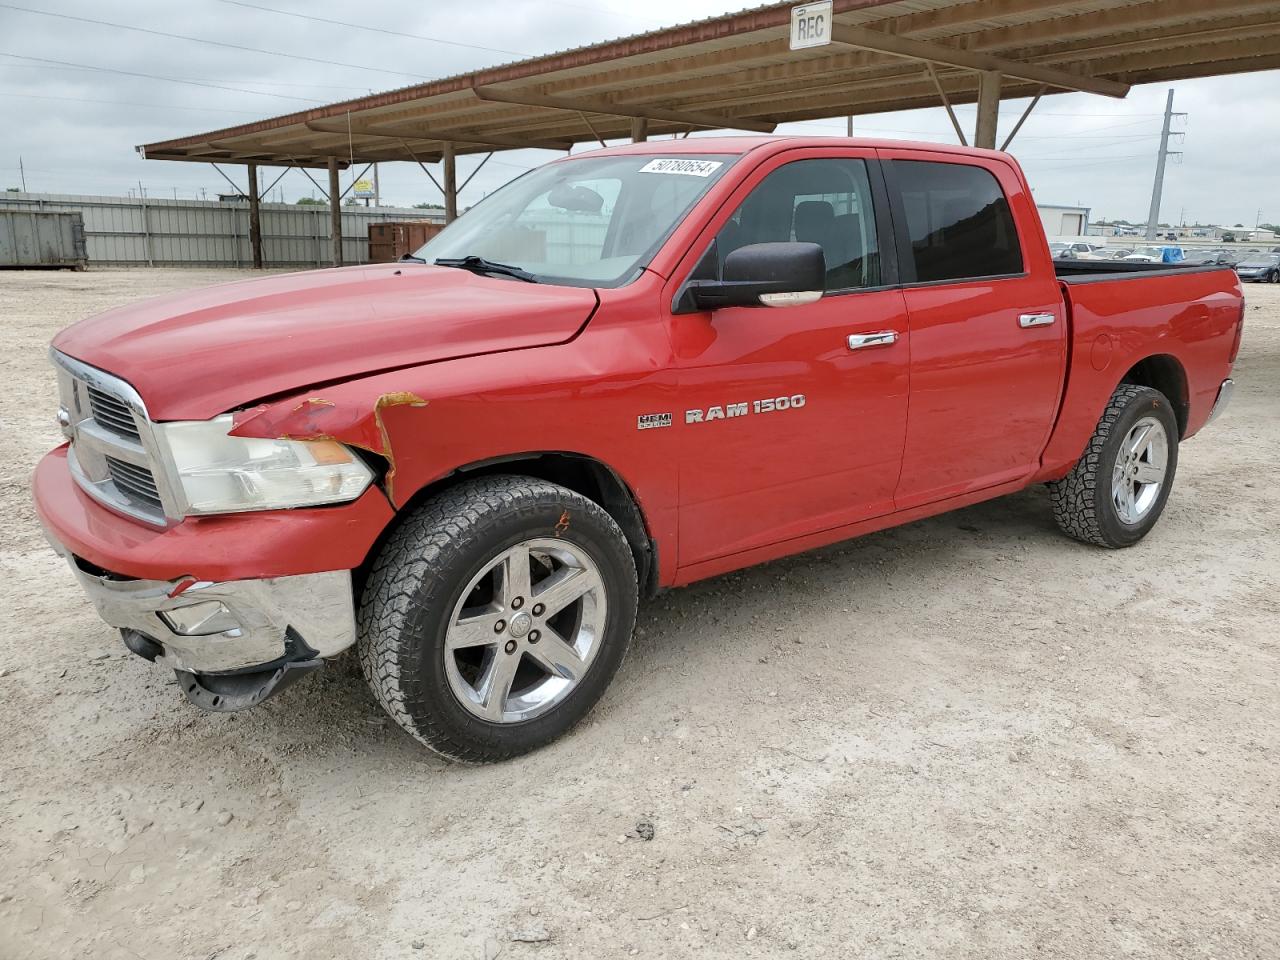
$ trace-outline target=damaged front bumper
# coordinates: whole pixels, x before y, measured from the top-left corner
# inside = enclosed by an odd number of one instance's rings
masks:
[[[79,490],[70,475],[64,445],[42,459],[32,480],[38,517],[53,548],[68,561],[74,575],[102,618],[120,631],[131,651],[174,669],[187,699],[207,710],[229,711],[255,705],[353,644],[356,636],[352,571],[360,567],[393,514],[382,492],[372,488],[354,503],[324,508],[249,513],[184,522],[164,528],[150,528],[111,511]]]
[[[356,633],[351,572],[339,571],[258,580],[203,582],[188,577],[173,581],[133,580],[94,568],[59,548],[102,620],[121,631],[125,644],[136,654],[174,669],[185,695],[194,704],[208,710],[232,711],[254,706],[355,643]]]

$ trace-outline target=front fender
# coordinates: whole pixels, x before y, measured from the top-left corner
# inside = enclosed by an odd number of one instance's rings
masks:
[[[425,488],[464,466],[547,451],[570,452],[606,464],[632,492],[665,561],[676,556],[678,469],[675,429],[639,429],[640,416],[675,412],[677,401],[675,375],[666,363],[658,362],[653,353],[669,349],[661,326],[651,324],[604,327],[570,344],[453,360],[314,389],[237,412],[231,434],[238,436],[305,440],[334,439],[383,457],[388,465],[382,487],[395,510],[401,509]]]

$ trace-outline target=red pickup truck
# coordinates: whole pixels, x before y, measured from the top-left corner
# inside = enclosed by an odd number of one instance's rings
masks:
[[[67,442],[41,461],[33,481],[40,519],[99,611],[137,655],[174,669],[187,698],[208,710],[250,707],[353,645],[379,702],[413,737],[449,757],[479,761],[511,757],[561,735],[596,703],[624,657],[642,595],[1046,483],[1057,524],[1073,538],[1112,549],[1137,543],[1159,519],[1173,482],[1180,442],[1198,432],[1228,401],[1243,319],[1242,289],[1230,268],[1052,261],[1028,184],[1010,156],[926,144],[806,138],[722,138],[651,142],[562,158],[507,184],[401,263],[263,277],[120,308],[67,328],[53,342]]]

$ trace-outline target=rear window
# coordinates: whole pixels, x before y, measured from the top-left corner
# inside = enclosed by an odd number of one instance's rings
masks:
[[[984,168],[960,164],[919,161],[896,161],[892,162],[901,193],[917,282],[951,281],[1023,273],[1023,262],[1018,238],[1006,198],[996,178]]]

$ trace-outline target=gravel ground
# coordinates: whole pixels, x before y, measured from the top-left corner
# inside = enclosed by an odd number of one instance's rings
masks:
[[[1277,657],[1280,508],[1275,472],[1280,431],[1280,287],[1254,287],[1231,413],[1186,446],[1166,517],[1142,545],[1111,553],[1073,543],[1057,534],[1041,489],[672,592],[645,607],[631,656],[590,720],[548,750],[498,766],[471,768],[440,763],[384,719],[348,657],[248,714],[208,716],[186,705],[166,672],[124,652],[41,538],[26,489],[33,464],[57,439],[47,341],[66,322],[147,295],[233,278],[232,271],[97,271],[79,274],[0,272],[4,461],[3,596],[9,628],[0,644],[0,958],[466,958],[834,956],[868,958],[1273,958],[1280,955],[1280,672]]]

